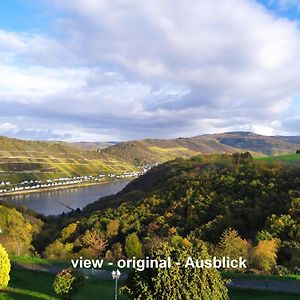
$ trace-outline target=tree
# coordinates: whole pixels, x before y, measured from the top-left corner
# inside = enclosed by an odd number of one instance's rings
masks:
[[[55,280],[53,284],[53,287],[56,293],[57,294],[63,298],[63,299],[68,300],[81,289],[84,284],[85,280],[84,274],[82,272],[72,268],[68,268],[63,270],[59,273],[56,276]]]
[[[266,272],[271,270],[276,264],[277,254],[278,248],[278,244],[276,240],[263,240],[259,242],[257,246],[253,248],[252,257],[252,263],[254,267],[258,269]]]
[[[128,294],[131,299],[166,300],[164,299],[173,300],[183,299],[204,300],[210,299],[213,300],[228,300],[228,292],[223,280],[218,270],[211,268],[195,268],[189,267],[185,268],[186,259],[189,257],[196,259],[209,259],[207,248],[202,244],[200,248],[186,247],[181,248],[172,246],[164,242],[157,249],[153,251],[152,257],[160,260],[172,257],[173,262],[180,262],[180,266],[175,263],[172,264],[171,268],[163,268],[147,269],[142,272],[135,271],[129,278],[123,291]]]
[[[6,288],[10,279],[10,277],[9,275],[11,267],[9,257],[4,247],[0,244],[0,289],[2,289]]]
[[[229,229],[225,230],[221,237],[220,241],[218,245],[217,254],[221,256],[230,257],[230,259],[238,259],[239,257],[243,257],[243,258],[248,260],[249,256],[249,252],[250,246],[248,242],[240,237],[237,231],[233,229],[229,228]]]
[[[0,205],[0,229],[1,227],[3,232],[2,234],[4,238],[3,240],[3,244],[8,252],[11,254],[21,255],[22,254],[28,254],[32,248],[31,241],[32,243],[33,236],[39,229],[40,224],[36,226],[32,224],[18,211],[14,208],[11,208]]]
[[[113,257],[116,261],[117,260],[121,258],[122,258],[123,254],[122,244],[118,242],[114,244],[113,243],[112,250]]]
[[[70,224],[62,230],[61,235],[61,241],[63,241],[63,242],[69,239],[74,233],[77,229],[78,223],[72,223]]]
[[[107,228],[107,236],[109,237],[116,236],[118,233],[119,229],[119,225],[120,225],[118,220],[112,220],[108,223]]]
[[[94,256],[95,257],[99,257],[103,254],[106,249],[108,244],[108,240],[107,239],[103,233],[99,231],[91,231],[87,230],[83,236],[82,239],[83,244],[89,248],[92,252]]]
[[[60,259],[65,260],[63,259],[68,259],[72,256],[73,244],[69,243],[67,243],[65,244],[58,240],[56,240],[46,248],[44,253],[47,258],[54,259]]]
[[[131,233],[126,237],[125,248],[126,253],[129,258],[135,257],[138,258],[142,258],[143,256],[142,245],[136,233]]]

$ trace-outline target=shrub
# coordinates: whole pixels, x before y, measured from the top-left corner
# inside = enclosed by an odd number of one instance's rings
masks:
[[[71,296],[78,292],[82,287],[84,284],[85,278],[83,273],[82,272],[72,268],[68,268],[63,270],[59,273],[56,276],[53,286],[56,293],[57,294],[66,300],[71,299]]]
[[[7,287],[10,277],[9,275],[11,267],[9,258],[7,253],[3,246],[0,243],[0,289],[3,289]]]

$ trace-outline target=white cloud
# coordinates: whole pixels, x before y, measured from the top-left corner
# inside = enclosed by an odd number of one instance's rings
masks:
[[[55,29],[50,36],[0,31],[0,56],[2,63],[0,67],[0,103],[4,114],[33,119],[42,117],[47,127],[56,123],[67,131],[68,126],[75,128],[89,139],[96,136],[122,139],[150,136],[192,135],[201,133],[248,128],[265,133],[292,132],[290,123],[284,121],[290,116],[293,99],[300,94],[300,33],[296,23],[276,17],[267,11],[265,7],[253,1],[239,0],[214,1],[208,0],[164,0],[131,0],[70,0],[60,1],[46,1],[48,7],[54,5],[64,12],[55,22]],[[24,108],[17,109],[16,103],[26,103]]]

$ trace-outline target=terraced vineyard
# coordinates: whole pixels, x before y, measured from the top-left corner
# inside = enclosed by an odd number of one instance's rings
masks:
[[[133,171],[137,169],[132,164],[122,161],[112,156],[94,151],[86,151],[58,142],[56,143],[25,141],[0,137],[0,181],[15,183],[27,180],[43,180],[64,177],[104,174],[113,173],[117,174],[126,171]]]

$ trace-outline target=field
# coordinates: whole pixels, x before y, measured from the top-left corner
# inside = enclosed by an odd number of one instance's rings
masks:
[[[286,154],[288,155],[273,156],[256,158],[257,161],[262,161],[270,163],[279,162],[284,163],[290,165],[300,165],[300,154]]]
[[[21,270],[13,270],[11,276],[10,287],[5,291],[0,292],[0,300],[33,300],[35,299],[56,300],[60,299],[55,294],[53,290],[52,285],[54,278],[54,274],[52,274]],[[100,299],[98,295],[101,295],[101,300],[108,300],[113,299],[114,293],[114,282],[109,280],[104,280],[88,279],[84,288],[72,299],[79,300]],[[294,300],[299,299],[299,295],[287,294],[279,294],[263,292],[243,290],[234,289],[230,291],[230,300],[287,300]],[[118,299],[122,300],[129,299],[121,294]]]

